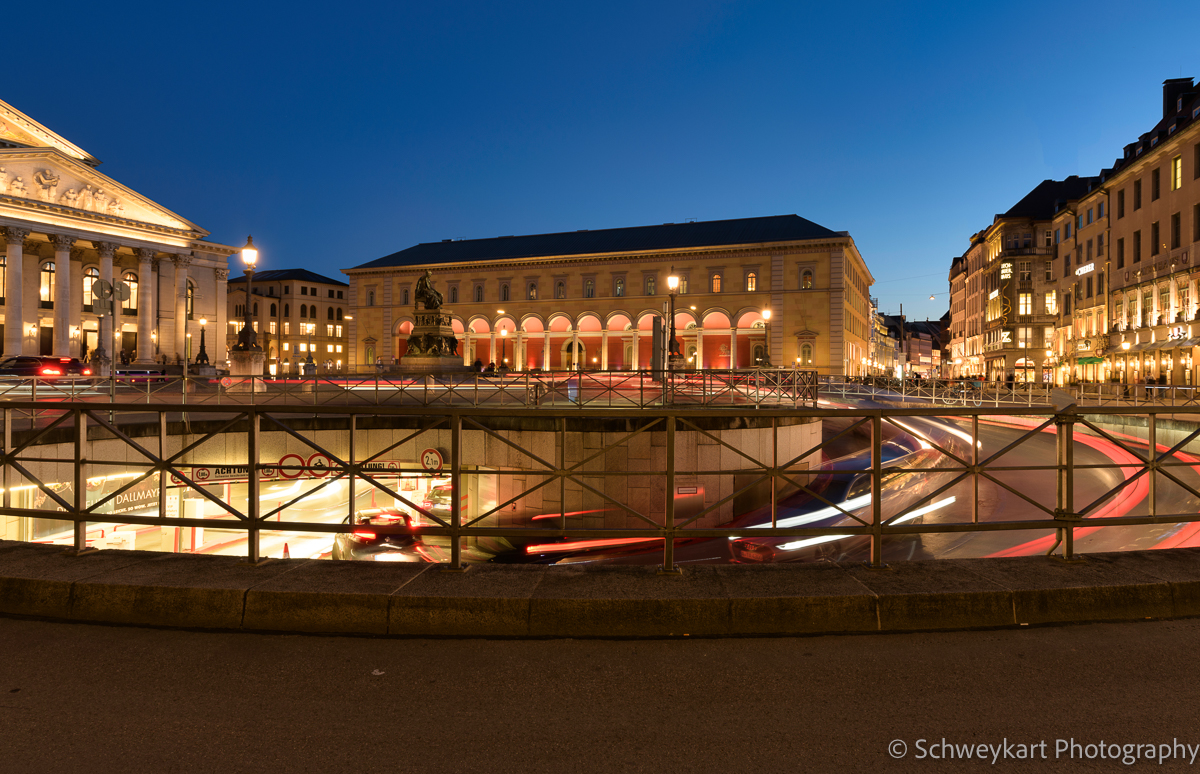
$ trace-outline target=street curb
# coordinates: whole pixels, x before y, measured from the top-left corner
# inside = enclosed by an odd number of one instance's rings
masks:
[[[1076,564],[1046,557],[914,561],[877,570],[854,564],[700,565],[687,567],[682,576],[659,576],[652,567],[606,566],[479,565],[464,573],[442,572],[436,565],[286,560],[252,566],[232,557],[107,550],[76,557],[64,555],[61,547],[0,541],[0,613],[64,621],[258,632],[299,632],[340,635],[542,638],[551,637],[722,637],[986,629],[1026,625],[1184,617],[1200,615],[1200,548],[1095,554]]]

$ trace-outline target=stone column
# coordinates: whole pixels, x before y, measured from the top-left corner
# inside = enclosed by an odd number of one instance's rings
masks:
[[[703,329],[696,327],[695,332],[696,347],[697,351],[694,366],[697,370],[701,370],[705,367],[704,362]]]
[[[601,350],[600,366],[601,370],[608,371],[608,358],[609,330],[603,329],[601,336]]]
[[[52,234],[49,239],[54,248],[55,283],[54,288],[54,317],[52,354],[57,357],[70,357],[72,337],[70,327],[70,311],[72,304],[70,258],[71,249],[76,240],[71,236]]]
[[[462,345],[463,366],[469,366],[473,363],[471,355],[472,334],[469,329],[464,329],[462,337]]]
[[[138,329],[136,363],[141,364],[150,364],[154,362],[154,343],[152,339],[153,328],[154,280],[154,258],[158,251],[153,248],[136,248],[134,252],[139,261],[138,280]]]
[[[16,355],[25,354],[25,344],[26,338],[23,317],[23,265],[24,244],[31,230],[9,226],[4,230],[7,246],[5,281],[5,318],[4,355]]]
[[[1188,287],[1188,308],[1183,310],[1188,321],[1191,321],[1195,314],[1193,310],[1196,309],[1198,301],[1196,294],[1196,280],[1195,275],[1189,275],[1187,287]]]
[[[192,256],[185,254],[175,254],[170,257],[175,267],[175,282],[174,343],[175,357],[186,357],[186,334],[188,326],[187,313],[187,287],[188,267],[192,260]]]
[[[1168,323],[1174,324],[1175,320],[1175,315],[1182,312],[1178,304],[1177,284],[1176,279],[1173,277],[1168,280],[1169,294],[1169,301],[1170,307]]]
[[[214,350],[208,351],[209,343],[206,339],[206,351],[212,364],[223,363],[228,360],[228,347],[227,302],[227,281],[229,270],[225,268],[215,268],[214,272],[215,280],[215,302],[213,324],[212,329],[217,332],[216,336],[210,337]]]
[[[737,369],[738,357],[737,332],[737,327],[731,327],[730,332],[730,358],[729,369]]]
[[[574,370],[579,370],[580,366],[578,348],[579,350],[579,343],[578,330],[573,328],[572,333],[572,346],[571,369]]]
[[[493,327],[490,332],[489,362],[495,363],[497,368],[503,363],[497,362],[496,342],[497,337],[497,333],[494,327]],[[488,363],[484,363],[485,367]]]
[[[525,370],[524,336],[523,331],[517,330],[515,333],[515,339],[513,349],[512,366],[513,370]]]
[[[115,343],[113,338],[114,322],[120,312],[120,302],[114,297],[110,297],[111,307],[110,312],[99,317],[98,355],[111,359],[115,362],[120,342]],[[108,283],[111,288],[113,281],[113,256],[119,245],[114,243],[100,242],[93,242],[100,258],[100,279]]]
[[[73,288],[78,283],[78,288],[72,294],[68,316],[68,323],[70,331],[79,331],[70,337],[69,353],[71,357],[79,357],[82,353],[84,334],[82,328],[82,305],[84,285],[87,280],[83,276],[83,268],[82,264],[83,250],[78,247],[71,249],[69,257]]]
[[[632,335],[632,361],[630,365],[631,369],[636,371],[640,369],[640,332],[638,329],[634,329]]]
[[[543,370],[548,372],[551,368],[551,338],[550,333],[547,329],[544,333],[543,360]]]

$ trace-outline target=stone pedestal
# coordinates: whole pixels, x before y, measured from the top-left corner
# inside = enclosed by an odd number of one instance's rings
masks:
[[[407,341],[407,353],[399,359],[399,370],[406,372],[419,372],[428,373],[469,371],[469,367],[464,365],[458,341],[451,326],[452,316],[441,310],[429,311],[418,308],[415,312],[415,322],[413,330]]]
[[[235,382],[227,389],[231,392],[265,391],[265,385],[262,378],[265,356],[262,350],[252,351],[230,351],[230,376]]]

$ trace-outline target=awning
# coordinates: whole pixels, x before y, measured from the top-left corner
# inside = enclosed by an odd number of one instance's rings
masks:
[[[1077,358],[1077,364],[1081,365],[1090,364],[1099,364],[1104,362],[1103,358],[1097,357],[1092,357],[1083,357]]]

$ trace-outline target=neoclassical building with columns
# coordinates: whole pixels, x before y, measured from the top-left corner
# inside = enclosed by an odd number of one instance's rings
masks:
[[[667,319],[669,275],[680,277],[675,306],[676,333],[689,369],[747,368],[768,363],[816,370],[823,374],[861,375],[870,356],[870,287],[874,280],[848,232],[836,232],[795,215],[425,243],[344,271],[349,276],[349,369],[371,367],[377,360],[390,365],[403,355],[414,322],[415,282],[429,270],[451,316],[464,364],[507,361],[511,368],[629,370],[650,368],[654,319]]]
[[[204,316],[224,331],[228,258],[236,248],[205,241],[208,232],[96,170],[100,161],[7,103],[0,101],[0,236],[3,240],[0,274],[3,355],[89,356],[102,347],[111,356],[111,323],[116,320],[115,348],[135,363],[174,363],[191,356],[188,334],[199,334],[199,320]],[[97,280],[127,283],[130,298],[116,300],[116,315],[101,314],[91,288]],[[214,361],[225,354],[213,352]]]

